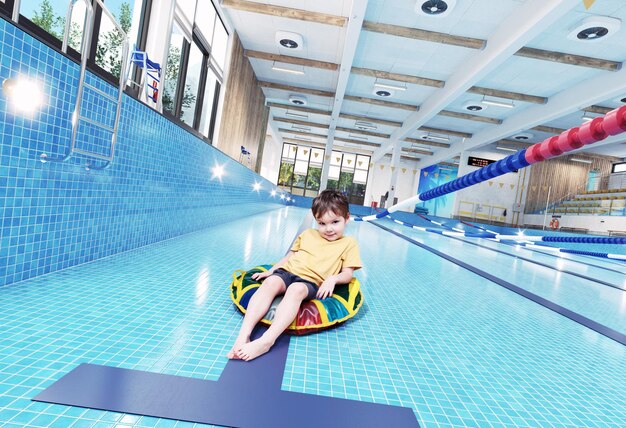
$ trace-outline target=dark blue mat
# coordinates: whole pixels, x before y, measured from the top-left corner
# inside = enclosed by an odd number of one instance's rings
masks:
[[[83,363],[32,399],[38,401],[192,422],[244,428],[290,428],[296,426],[304,428],[389,427],[399,428],[419,426],[412,409],[406,408],[284,391],[280,390],[288,351],[289,337],[282,335],[269,353],[249,362],[229,360],[218,382]]]

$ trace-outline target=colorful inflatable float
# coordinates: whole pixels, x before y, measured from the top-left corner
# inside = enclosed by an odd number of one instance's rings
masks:
[[[345,321],[356,315],[363,302],[363,296],[360,289],[360,282],[354,277],[349,284],[337,284],[332,296],[321,300],[316,299],[303,302],[294,322],[288,328],[286,332],[297,335],[301,335],[311,333],[329,328]],[[257,266],[247,271],[238,270],[233,273],[233,281],[231,285],[231,297],[237,308],[245,314],[250,299],[262,284],[250,278],[254,273],[266,271],[271,268],[272,264]],[[266,325],[271,325],[276,308],[282,299],[280,295],[273,302],[267,313],[260,322]]]

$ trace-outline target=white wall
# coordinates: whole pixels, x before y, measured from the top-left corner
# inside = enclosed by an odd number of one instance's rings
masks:
[[[380,198],[390,189],[391,183],[391,157],[384,157],[378,162],[370,166],[370,172],[368,178],[365,200],[364,205],[369,207],[372,201],[380,202]],[[399,167],[395,196],[399,202],[413,196],[417,193],[417,186],[419,179],[419,171],[416,167],[414,162],[402,160]],[[387,207],[391,206],[392,201],[388,201]]]
[[[467,216],[467,211],[475,210],[478,219],[485,220],[481,215],[490,215],[497,216],[495,220],[519,224],[523,224],[523,213],[518,220],[514,212],[514,203],[520,200],[520,192],[522,193],[521,198],[522,204],[525,200],[527,186],[530,176],[529,171],[525,171],[528,167],[517,172],[519,173],[508,173],[469,187],[456,192],[456,196],[453,214]],[[463,152],[460,159],[458,177],[474,172],[480,168],[467,165],[468,156],[484,158],[497,161],[506,157],[511,154],[510,152],[490,151],[474,151],[472,152]],[[506,208],[506,217],[501,217],[504,208]]]
[[[260,175],[272,183],[277,184],[278,180],[282,150],[282,139],[276,138],[276,134],[270,125],[268,128],[263,149],[261,170],[260,171]]]

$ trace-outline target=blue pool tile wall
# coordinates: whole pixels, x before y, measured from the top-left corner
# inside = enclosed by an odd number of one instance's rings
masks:
[[[70,147],[71,121],[79,75],[78,65],[0,17],[0,80],[26,76],[41,83],[45,97],[45,105],[31,117],[15,114],[4,96],[0,97],[1,149],[0,172],[0,286],[12,283],[201,229],[219,223],[280,207],[278,198],[271,196],[272,184],[203,141],[132,98],[124,95],[114,160],[108,169],[98,170],[106,162],[77,154],[64,163],[39,161],[42,152],[50,158],[63,158]],[[111,151],[111,132],[81,122],[75,148],[107,156]],[[109,126],[114,122],[115,104],[87,88],[80,114]],[[116,88],[89,73],[86,82],[115,97]],[[213,167],[223,165],[224,175],[220,178],[213,173]],[[260,183],[261,189],[253,190],[254,183]]]

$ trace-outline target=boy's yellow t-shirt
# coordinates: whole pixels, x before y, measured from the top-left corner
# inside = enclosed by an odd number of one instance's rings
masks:
[[[294,253],[282,267],[284,269],[306,280],[313,282],[319,286],[328,277],[339,273],[343,267],[358,269],[362,267],[359,249],[357,242],[353,237],[345,236],[335,241],[329,241],[323,238],[316,229],[308,229],[298,236],[291,249]]]

